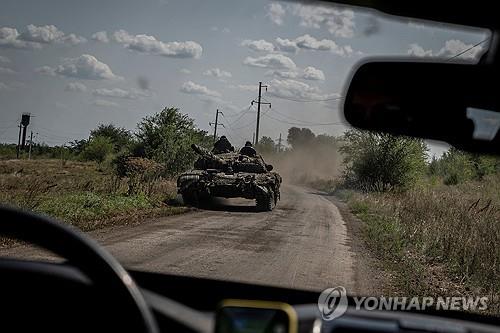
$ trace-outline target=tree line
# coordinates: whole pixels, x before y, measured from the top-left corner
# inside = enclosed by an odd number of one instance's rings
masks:
[[[446,185],[453,185],[470,180],[480,180],[490,174],[500,172],[500,159],[496,157],[468,153],[452,148],[438,158],[434,157],[429,161],[429,149],[422,139],[412,138],[352,129],[337,137],[325,134],[316,135],[308,128],[290,127],[286,139],[289,147],[280,147],[271,137],[263,136],[256,147],[259,152],[268,156],[278,153],[309,151],[313,154],[318,152],[317,147],[334,147],[335,150],[322,150],[330,154],[338,154],[342,160],[342,184],[347,187],[373,191],[388,191],[396,189],[406,189],[416,185],[425,177],[441,178]],[[162,166],[162,176],[172,177],[192,167],[196,155],[190,148],[192,142],[210,149],[214,140],[207,132],[198,128],[190,117],[181,113],[178,108],[170,107],[150,116],[143,117],[133,132],[111,124],[102,124],[91,131],[88,139],[74,140],[68,146],[52,147],[36,143],[32,148],[32,155],[51,158],[72,159],[95,162],[115,166],[130,157],[142,158],[153,161]],[[0,156],[10,156],[15,153],[15,145],[0,145]]]

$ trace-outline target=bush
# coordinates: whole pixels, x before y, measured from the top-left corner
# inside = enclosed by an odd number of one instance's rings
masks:
[[[164,171],[166,176],[173,176],[191,167],[197,156],[195,152],[191,150],[191,144],[195,143],[205,147],[213,141],[207,136],[207,132],[201,130],[196,127],[193,120],[184,114],[181,114],[177,108],[165,108],[160,112],[152,116],[143,118],[138,125],[138,130],[136,134],[138,141],[138,145],[134,150],[141,151],[143,157],[153,160],[164,165]]]
[[[98,137],[103,137],[108,138],[113,145],[114,152],[118,152],[129,147],[132,142],[132,134],[127,130],[121,127],[118,127],[113,124],[100,124],[97,128],[91,131],[90,135],[91,139]]]
[[[116,158],[113,162],[115,166],[116,174],[120,177],[126,177],[128,180],[128,194],[133,195],[141,193],[151,197],[156,184],[160,179],[164,169],[162,165],[152,160],[138,157],[128,157],[121,155]]]
[[[113,144],[109,138],[105,137],[98,136],[91,139],[86,145],[83,151],[82,150],[81,158],[86,161],[93,161],[101,163],[107,158],[107,156],[113,152]]]
[[[405,189],[414,186],[426,170],[427,147],[423,140],[399,136],[356,130],[350,130],[344,134],[344,144],[339,150],[344,154],[345,176],[346,185],[368,191],[384,191],[396,188]]]
[[[429,166],[429,175],[441,177],[445,185],[457,185],[472,180],[481,180],[486,176],[492,174],[500,170],[500,160],[496,157],[484,155],[468,153],[455,148],[451,148],[438,159],[434,158]]]

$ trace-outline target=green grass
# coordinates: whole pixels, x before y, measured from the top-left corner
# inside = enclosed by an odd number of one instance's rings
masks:
[[[161,179],[154,183],[149,195],[141,194],[127,195],[127,180],[116,177],[112,171],[93,163],[55,160],[8,160],[0,162],[0,203],[44,214],[74,226],[84,231],[88,231],[119,224],[127,224],[144,222],[149,217],[177,214],[187,211],[185,207],[170,206],[168,201],[176,196],[176,187],[174,181]]]
[[[396,273],[398,278],[394,279],[402,292],[408,295],[433,295],[454,294],[485,295],[491,297],[490,310],[497,315],[500,311],[500,226],[500,175],[487,176],[483,181],[469,182],[455,186],[437,185],[432,186],[427,184],[406,192],[392,193],[353,193],[348,201],[351,211],[363,221],[366,240],[370,246],[385,263],[388,269]]]

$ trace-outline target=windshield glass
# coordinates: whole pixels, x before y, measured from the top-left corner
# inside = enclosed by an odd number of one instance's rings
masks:
[[[351,295],[460,296],[488,297],[488,314],[499,314],[499,248],[500,160],[496,157],[463,152],[441,143],[354,130],[345,121],[341,112],[345,83],[356,63],[371,56],[395,56],[451,62],[477,63],[488,47],[489,31],[392,17],[377,12],[330,4],[257,1],[43,1],[5,0],[0,15],[0,202],[50,216],[83,230],[109,250],[125,267],[148,271],[316,290],[342,285]],[[0,256],[41,256],[38,252],[10,239],[1,238]]]

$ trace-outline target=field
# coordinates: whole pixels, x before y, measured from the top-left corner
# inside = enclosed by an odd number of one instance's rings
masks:
[[[500,227],[500,174],[487,176],[481,181],[472,181],[453,186],[441,184],[423,184],[411,190],[403,192],[375,193],[363,193],[350,190],[337,191],[337,194],[347,201],[352,212],[364,222],[365,237],[370,247],[383,261],[386,269],[396,275],[394,289],[398,294],[427,296],[450,295],[485,296],[489,297],[489,312],[497,314],[500,310]]]
[[[184,212],[186,208],[168,204],[176,195],[175,183],[171,180],[161,179],[152,184],[146,193],[128,194],[128,180],[117,177],[112,171],[93,162],[62,161],[57,159],[39,159],[35,160],[0,160],[0,203],[11,206],[18,207],[49,215],[85,231],[121,224],[131,224],[146,221],[148,217],[176,214]]]

